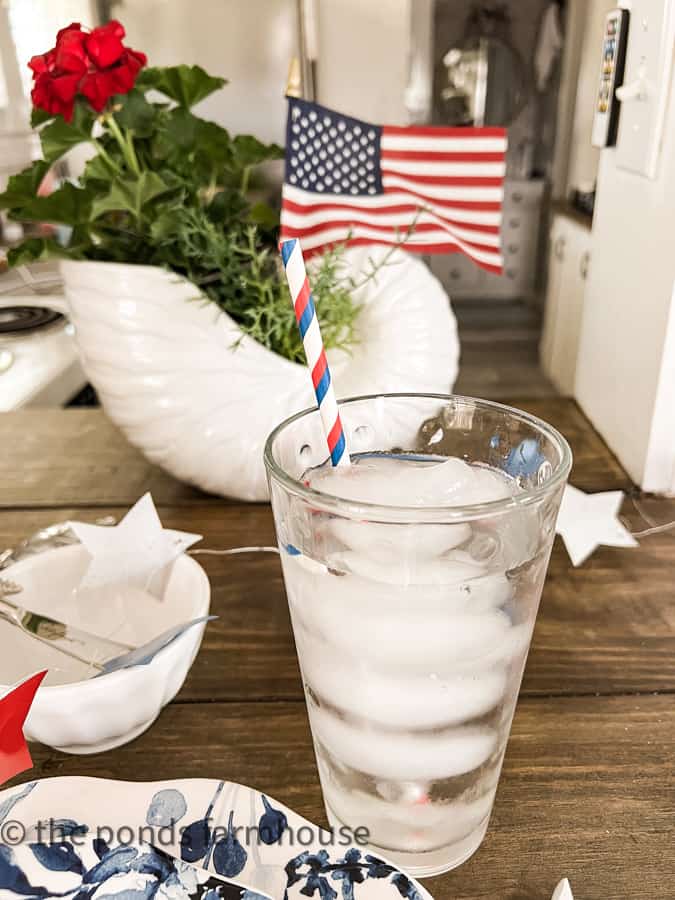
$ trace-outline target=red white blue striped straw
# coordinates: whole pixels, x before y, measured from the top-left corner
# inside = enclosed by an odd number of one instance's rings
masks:
[[[295,313],[309,368],[333,466],[350,466],[350,459],[321,335],[318,319],[313,300],[300,244],[297,238],[281,242],[280,248]]]

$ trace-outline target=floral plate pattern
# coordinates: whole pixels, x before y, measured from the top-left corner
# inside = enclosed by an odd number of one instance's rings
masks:
[[[250,900],[301,900],[306,897],[328,900],[432,900],[427,891],[405,873],[362,846],[351,844],[344,834],[331,835],[262,793],[232,782],[197,779],[158,783],[133,783],[91,778],[66,777],[41,780],[0,792],[0,897],[15,900],[57,897],[67,900]]]

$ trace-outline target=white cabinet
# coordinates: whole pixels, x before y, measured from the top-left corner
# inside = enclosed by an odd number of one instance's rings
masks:
[[[550,235],[548,278],[544,317],[544,324],[540,348],[541,365],[546,374],[562,394],[570,396],[574,394],[574,388],[585,287],[591,259],[591,231],[587,226],[561,214],[554,217]]]

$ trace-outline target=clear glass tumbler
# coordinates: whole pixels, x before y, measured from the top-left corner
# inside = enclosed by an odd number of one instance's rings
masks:
[[[330,825],[368,829],[370,846],[418,877],[440,873],[460,864],[478,848],[487,829],[553,541],[558,507],[571,464],[570,447],[561,435],[540,419],[500,404],[456,396],[401,394],[355,398],[339,404],[352,463],[378,470],[364,481],[330,468],[318,410],[306,410],[281,423],[268,439],[265,457],[286,588],[324,798]],[[453,467],[481,480],[483,488],[462,506],[432,499],[446,497],[447,471]],[[400,503],[419,478],[421,505]],[[449,457],[465,461],[471,469],[456,462],[440,467]]]

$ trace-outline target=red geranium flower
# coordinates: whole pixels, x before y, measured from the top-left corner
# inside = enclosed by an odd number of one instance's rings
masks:
[[[87,34],[82,31],[80,23],[73,23],[65,29],[61,29],[57,35],[56,45],[54,49],[54,65],[56,70],[81,74],[87,69],[87,57],[84,47]]]
[[[80,91],[89,101],[92,107],[98,112],[102,111],[110,97],[116,94],[124,94],[129,92],[135,83],[139,71],[146,63],[146,58],[144,54],[125,48],[117,61],[117,64],[107,68],[87,73],[81,83]]]
[[[58,32],[55,47],[46,53],[32,58],[28,65],[33,70],[34,86],[31,97],[34,105],[52,115],[61,115],[68,121],[72,120],[75,100],[78,94],[84,95],[96,112],[101,112],[112,95],[128,93],[135,83],[139,70],[148,63],[146,56],[123,45],[125,30],[119,22],[112,21],[89,32],[83,31],[80,23],[73,23]]]
[[[125,50],[122,41],[126,32],[119,22],[114,20],[96,29],[86,37],[85,44],[87,52],[94,63],[101,67],[108,67],[117,63]]]

